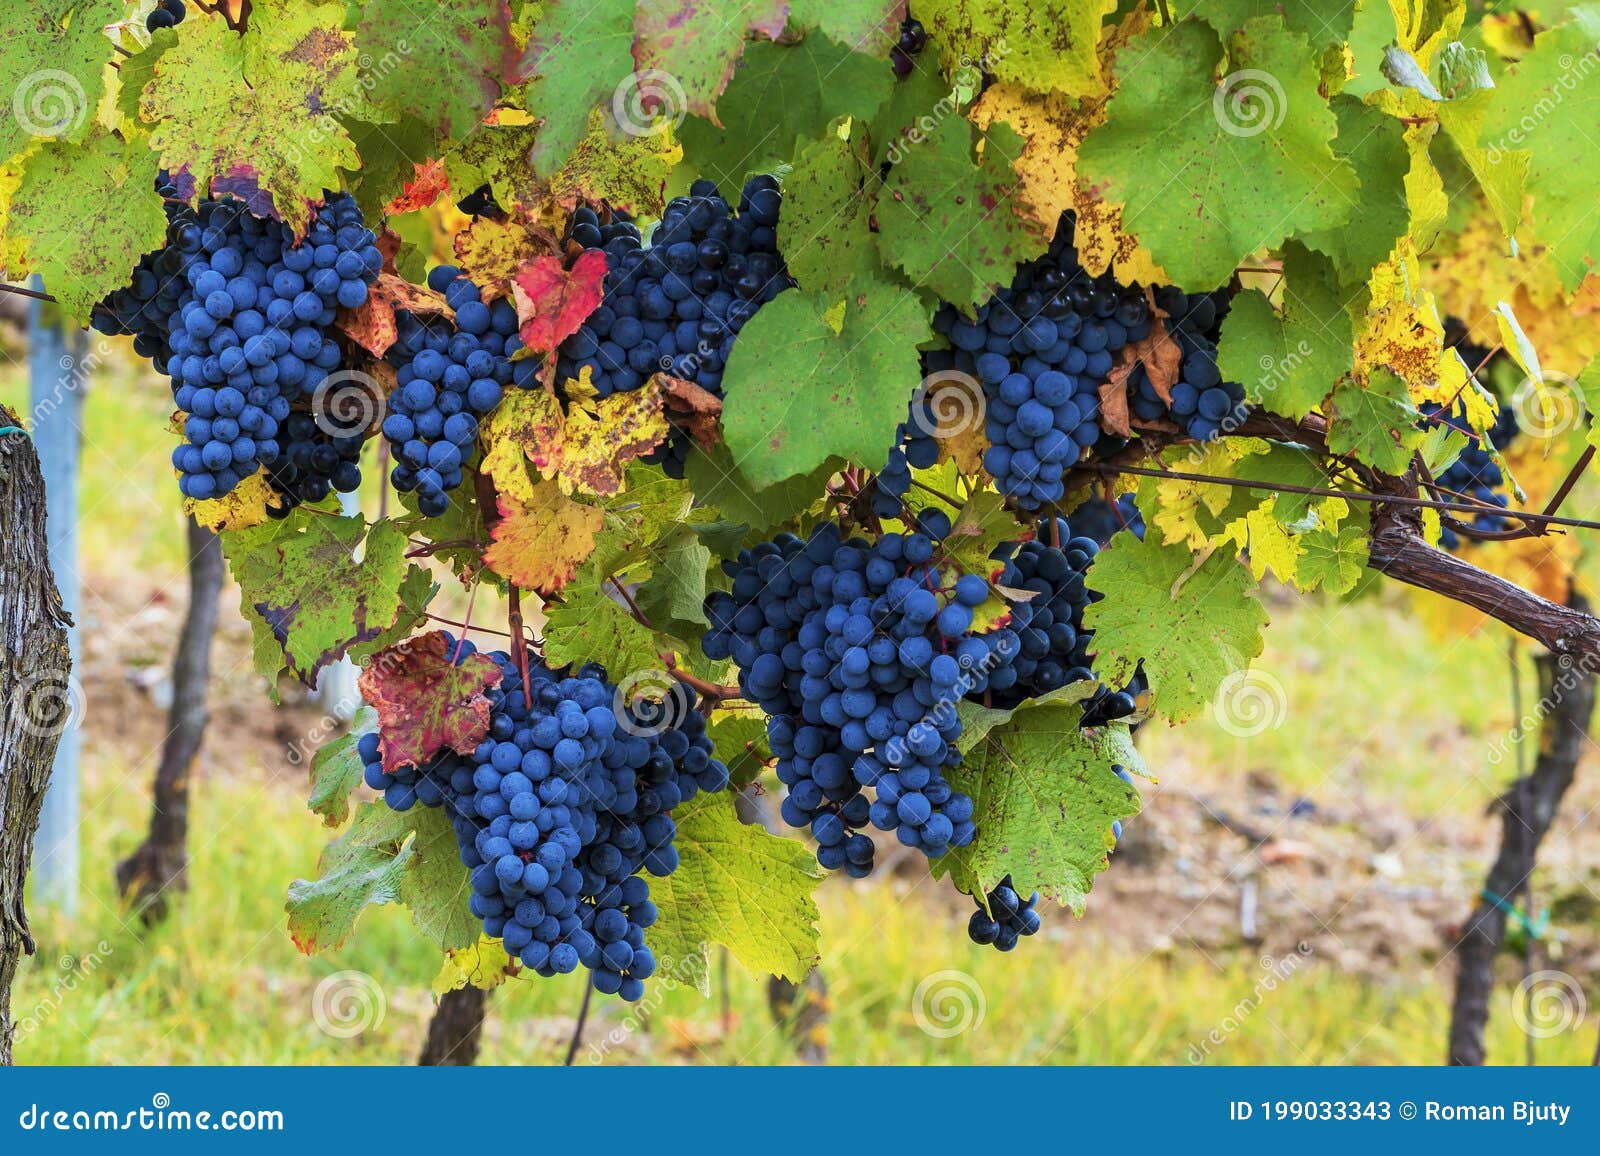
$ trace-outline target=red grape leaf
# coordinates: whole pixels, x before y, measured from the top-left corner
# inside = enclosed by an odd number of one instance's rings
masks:
[[[453,319],[453,311],[447,305],[443,296],[423,286],[413,285],[394,272],[384,271],[379,274],[368,295],[367,301],[357,310],[341,310],[337,322],[339,329],[375,357],[382,357],[397,339],[396,312],[401,310],[426,316],[442,316]]]
[[[513,295],[518,311],[521,338],[528,348],[539,354],[553,352],[566,338],[574,333],[601,302],[607,265],[604,251],[588,250],[581,254],[570,270],[564,269],[559,256],[541,256],[526,264],[513,278]]]
[[[417,175],[413,180],[405,182],[403,191],[386,205],[382,211],[386,217],[414,211],[430,206],[449,191],[449,183],[442,160],[434,158],[424,163],[412,163]]]
[[[579,565],[593,553],[596,543],[595,535],[603,527],[604,513],[599,507],[582,504],[565,496],[556,481],[541,480],[533,484],[531,498],[525,501],[500,501],[501,518],[492,527],[493,544],[484,552],[484,561],[499,574],[518,585],[547,593],[558,591],[573,579]]]
[[[454,650],[443,631],[432,631],[401,642],[373,656],[357,682],[364,698],[378,713],[383,765],[388,772],[407,765],[420,766],[445,747],[467,755],[487,736],[490,723],[490,703],[483,692],[501,681],[500,668],[487,656],[478,652],[465,656],[458,666],[450,661]]]
[[[722,399],[689,380],[662,373],[655,376],[663,391],[665,411],[671,424],[685,431],[699,447],[709,453],[720,441],[719,421],[722,410]]]
[[[527,262],[529,253],[559,253],[559,239],[547,226],[515,216],[503,219],[478,218],[464,231],[455,236],[454,247],[459,266],[481,289],[485,300],[509,294],[514,276]]]

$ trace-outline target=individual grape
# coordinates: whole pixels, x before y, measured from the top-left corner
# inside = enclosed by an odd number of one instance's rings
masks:
[[[186,9],[183,0],[158,0],[158,4],[149,14],[146,19],[147,32],[154,32],[162,28],[170,28],[182,23],[186,15]]]
[[[921,23],[908,15],[903,19],[900,28],[898,41],[891,51],[891,59],[896,77],[902,79],[909,76],[914,66],[914,60],[923,50],[927,41],[927,34]]]

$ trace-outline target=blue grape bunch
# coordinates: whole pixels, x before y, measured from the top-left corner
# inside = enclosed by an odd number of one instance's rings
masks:
[[[380,735],[365,734],[358,744],[367,783],[400,812],[416,804],[446,807],[471,884],[470,910],[522,965],[544,977],[587,968],[596,990],[637,1001],[657,965],[644,935],[657,916],[642,872],[665,877],[679,865],[671,810],[702,792],[726,789],[729,772],[715,757],[703,717],[687,699],[666,712],[673,726],[642,719],[607,680],[604,669],[591,665],[569,675],[551,670],[530,652],[526,686],[516,662],[504,652],[491,652],[503,679],[486,693],[491,707],[489,734],[468,757],[444,750],[423,768],[382,769]],[[471,642],[446,640],[457,662],[474,651]]]
[[[484,418],[498,407],[508,387],[530,388],[535,384],[540,362],[531,358],[511,360],[523,348],[515,306],[503,298],[485,302],[480,289],[455,266],[441,265],[428,272],[427,286],[445,296],[455,318],[424,317],[408,312],[397,314],[398,338],[386,356],[397,368],[397,387],[390,396],[382,430],[395,460],[390,479],[398,491],[415,493],[421,514],[439,518],[449,509],[449,494],[461,484]]]
[[[761,174],[745,184],[736,213],[710,180],[695,180],[688,194],[669,201],[646,246],[636,225],[622,217],[604,223],[591,208],[579,208],[569,220],[569,239],[587,249],[601,249],[607,258],[603,301],[558,350],[556,381],[563,384],[588,370],[599,397],[637,389],[659,371],[686,379],[721,398],[723,374],[737,334],[765,303],[793,284],[777,247],[776,228],[781,207],[781,191],[775,178]],[[677,433],[647,460],[659,462],[670,476],[681,478],[691,442]]]
[[[968,935],[973,942],[980,945],[991,945],[1003,953],[1013,950],[1021,937],[1036,935],[1041,925],[1041,917],[1036,909],[1040,896],[1036,890],[1024,901],[1016,890],[1011,876],[1007,875],[978,905],[968,923]]]
[[[95,309],[91,322],[103,333],[135,333],[135,348],[170,376],[176,406],[184,415],[184,441],[172,454],[183,495],[196,501],[222,497],[263,466],[272,468],[284,450],[279,432],[297,403],[305,409],[344,356],[331,331],[338,310],[360,308],[383,260],[353,198],[331,193],[314,216],[305,238],[297,244],[287,225],[255,217],[236,199],[203,200],[194,211],[179,203],[176,187],[163,177],[158,187],[165,199],[169,222],[166,247],[142,259],[127,289],[111,295]]]
[[[1119,531],[1127,530],[1142,542],[1146,524],[1133,494],[1122,494],[1114,502],[1098,496],[1089,497],[1067,513],[1066,518],[1072,529],[1074,535],[1089,538],[1104,548]]]
[[[1504,509],[1509,508],[1511,496],[1504,473],[1493,452],[1505,450],[1520,432],[1512,407],[1502,406],[1490,428],[1480,437],[1469,424],[1463,402],[1448,411],[1436,402],[1424,402],[1420,408],[1422,416],[1418,424],[1423,430],[1444,426],[1463,433],[1470,440],[1455,461],[1435,479],[1445,498],[1454,501],[1472,500]],[[1503,516],[1487,511],[1463,516],[1477,529],[1494,533],[1506,529],[1510,522]],[[1463,538],[1448,525],[1441,528],[1440,543],[1446,550],[1457,551],[1463,544]],[[1451,516],[1462,518],[1459,512]]]
[[[157,6],[146,17],[146,30],[152,33],[163,28],[170,28],[182,23],[186,16],[186,7],[182,0],[158,0]]]
[[[988,597],[988,583],[973,575],[947,582],[933,561],[936,540],[921,528],[910,534],[886,533],[874,541],[845,537],[837,524],[824,522],[807,539],[784,533],[724,564],[733,589],[708,598],[704,650],[711,659],[734,659],[744,695],[763,707],[779,779],[789,788],[780,813],[793,828],[810,827],[822,866],[863,878],[873,867],[873,841],[860,830],[869,823],[934,858],[972,842],[972,800],[951,787],[944,772],[961,760],[954,745],[962,730],[953,705],[963,696],[965,671],[954,650],[973,625],[973,609]],[[948,519],[929,528],[949,532]]]
[[[1226,295],[1220,292],[1187,294],[1170,285],[1155,289],[1157,305],[1166,315],[1167,334],[1180,345],[1182,356],[1179,380],[1170,386],[1171,404],[1160,397],[1141,362],[1130,376],[1130,411],[1141,420],[1172,420],[1197,442],[1209,442],[1236,429],[1248,414],[1242,385],[1223,380],[1217,361],[1217,342],[1228,305]]]

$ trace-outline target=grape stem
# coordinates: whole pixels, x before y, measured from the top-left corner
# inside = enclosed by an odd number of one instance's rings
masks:
[[[742,699],[743,693],[740,687],[715,684],[680,669],[677,665],[675,656],[665,652],[661,656],[670,677],[698,692],[714,706],[731,699]]]
[[[517,584],[511,583],[509,588],[508,611],[508,625],[518,668],[524,688],[531,687],[527,657],[527,645],[521,606],[521,591]]]
[[[573,1066],[586,1024],[594,988],[592,983],[585,983],[583,998],[563,1065],[569,1067]]]

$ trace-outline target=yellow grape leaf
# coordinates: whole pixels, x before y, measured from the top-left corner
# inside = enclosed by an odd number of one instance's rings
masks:
[[[448,950],[432,983],[432,992],[436,997],[471,985],[482,990],[490,990],[504,983],[510,977],[514,962],[505,950],[502,940],[481,934],[478,942],[467,947]]]
[[[184,513],[194,516],[198,523],[216,532],[244,529],[260,525],[268,520],[268,507],[277,508],[282,504],[280,496],[270,487],[265,469],[261,467],[256,473],[242,480],[232,491],[220,498],[204,500],[184,499]]]
[[[1430,67],[1434,53],[1445,44],[1456,39],[1465,19],[1465,5],[1455,0],[1389,0],[1399,46],[1411,53],[1425,73]]]
[[[1074,101],[1059,93],[1040,95],[1011,84],[999,83],[990,86],[970,110],[971,119],[984,130],[997,120],[1010,124],[1027,143],[1014,164],[1019,178],[1015,196],[1019,215],[1037,224],[1048,237],[1054,235],[1061,213],[1070,209],[1076,213],[1074,240],[1082,265],[1094,275],[1114,267],[1123,282],[1162,283],[1170,280],[1132,235],[1122,229],[1122,206],[1102,200],[1076,173],[1078,149],[1086,134],[1104,120],[1106,97]]]
[[[473,220],[469,228],[456,236],[454,244],[457,264],[479,286],[486,300],[511,295],[514,275],[528,262],[539,256],[559,253],[560,246],[556,234],[547,227],[513,216],[502,219],[483,217]]]
[[[598,107],[590,113],[588,129],[560,171],[553,177],[550,188],[552,196],[569,210],[580,201],[602,202],[640,216],[657,216],[665,203],[666,180],[684,153],[673,132],[628,134],[614,127],[607,112]]]
[[[1201,521],[1212,523],[1233,504],[1237,487],[1208,483],[1164,479],[1155,481],[1157,495],[1153,520],[1167,543],[1183,541],[1198,550],[1212,543],[1225,528],[1206,530]],[[1266,443],[1259,439],[1230,437],[1213,441],[1194,459],[1186,459],[1175,467],[1183,472],[1216,476],[1233,476],[1241,472],[1235,468],[1242,459],[1267,450]]]
[[[1430,143],[1439,130],[1436,122],[1408,126],[1403,134],[1412,161],[1403,181],[1410,213],[1409,235],[1420,250],[1426,250],[1432,245],[1439,231],[1445,224],[1448,212],[1448,202],[1442,178],[1429,156]]]
[[[1273,501],[1269,500],[1248,513],[1245,519],[1242,546],[1248,546],[1248,562],[1253,577],[1258,581],[1270,570],[1279,581],[1289,584],[1295,583],[1299,559],[1303,551],[1296,535],[1290,534],[1273,513]]]
[[[555,481],[542,480],[534,485],[532,499],[526,502],[500,501],[501,517],[490,530],[494,540],[484,554],[484,561],[500,575],[521,586],[549,594],[560,590],[573,579],[579,565],[595,551],[596,535],[603,525],[604,513],[600,508],[577,502],[566,496]]]
[[[650,452],[667,438],[672,428],[665,414],[663,386],[655,376],[642,387],[594,401],[588,366],[577,383],[566,383],[570,400],[559,438],[548,438],[528,446],[528,454],[546,478],[556,477],[565,493],[579,491],[604,497],[614,495],[622,489],[627,463]]]
[[[485,424],[482,431],[482,440],[490,447],[480,464],[480,472],[490,476],[502,497],[525,503],[533,499],[533,482],[528,471],[528,447],[559,438],[565,419],[558,399],[544,390],[510,390]]]

